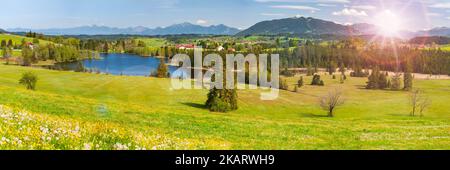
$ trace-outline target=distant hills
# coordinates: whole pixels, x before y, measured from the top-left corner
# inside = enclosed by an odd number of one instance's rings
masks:
[[[0,28],[0,33],[5,33],[6,31]]]
[[[239,32],[240,30],[222,24],[218,25],[206,26],[197,25],[185,22],[187,23],[177,24],[166,27],[160,27],[152,29],[150,28],[139,26],[138,27],[120,28],[92,25],[94,26],[85,26],[69,28],[62,28],[40,29],[26,29],[22,28],[8,29],[8,31],[13,32],[26,32],[31,31],[45,34],[50,35],[117,35],[121,34],[136,35],[166,35],[189,34],[228,35],[233,35]]]
[[[409,42],[413,44],[440,44],[438,45],[450,44],[450,39],[449,37],[439,36],[427,36],[425,37],[416,37],[410,40]]]
[[[365,23],[361,23],[350,25],[346,25],[340,24],[330,21],[323,20],[310,17],[292,17],[294,18],[275,19],[277,20],[263,21],[258,23],[245,30],[242,31],[237,34],[238,36],[257,35],[276,35],[280,34],[317,35],[329,34],[334,35],[348,36],[359,35],[359,36],[366,35],[374,35],[378,33],[378,29],[376,25],[369,24]],[[435,28],[430,30],[414,32],[406,31],[400,31],[399,34],[400,37],[408,39],[419,36],[450,36],[450,28],[446,27],[441,27],[439,28]]]
[[[446,36],[450,37],[450,28],[446,27],[437,27],[439,28],[434,28],[430,30],[422,31],[418,32],[417,36]]]
[[[352,27],[339,24],[329,21],[322,20],[309,17],[308,18],[302,17],[295,17],[293,18],[289,18],[266,21],[260,22],[241,32],[237,34],[238,36],[257,35],[270,35],[287,34],[285,33],[292,34],[325,34],[344,35],[353,34],[357,31]]]

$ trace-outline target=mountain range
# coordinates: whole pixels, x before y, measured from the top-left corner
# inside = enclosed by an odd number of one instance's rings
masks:
[[[346,25],[340,24],[330,21],[323,20],[310,17],[295,17],[289,18],[279,19],[267,21],[263,21],[256,24],[247,29],[240,32],[236,35],[242,36],[253,35],[267,35],[290,34],[297,34],[302,35],[306,34],[321,35],[325,34],[338,35],[350,36],[355,35],[374,35],[378,33],[378,27],[375,25],[365,23],[361,23],[350,25]],[[409,39],[418,36],[450,36],[450,28],[446,27],[440,27],[429,30],[413,32],[411,31],[401,31],[398,33],[400,37]]]
[[[374,25],[365,23],[361,23],[350,25],[341,24],[330,21],[308,17],[294,17],[290,18],[278,19],[259,22],[245,30],[241,30],[227,26],[222,24],[218,25],[204,26],[187,23],[176,24],[166,27],[149,28],[140,26],[136,27],[120,28],[92,25],[94,26],[83,26],[71,28],[33,29],[28,29],[18,28],[5,30],[11,32],[26,32],[31,31],[51,35],[116,35],[120,34],[133,35],[168,35],[191,34],[214,35],[235,35],[239,36],[256,35],[274,35],[283,34],[306,35],[328,35],[351,36],[357,36],[376,35],[378,28]],[[450,28],[446,27],[439,27],[433,29],[415,32],[409,31],[399,31],[399,37],[407,39],[423,36],[445,36],[450,37]]]
[[[233,35],[239,32],[240,30],[222,24],[218,25],[204,26],[192,24],[187,22],[185,23],[177,24],[166,27],[158,27],[153,29],[141,26],[136,27],[120,28],[113,27],[92,25],[93,26],[84,26],[69,28],[61,28],[39,29],[29,29],[21,28],[7,29],[7,31],[12,32],[26,32],[31,31],[41,33],[48,35],[117,35],[121,34],[136,35],[165,35],[188,34],[194,34],[217,35]]]

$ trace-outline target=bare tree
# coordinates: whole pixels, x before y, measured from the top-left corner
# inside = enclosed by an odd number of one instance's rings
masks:
[[[423,112],[427,107],[431,105],[431,102],[429,98],[423,95],[423,91],[419,89],[418,89],[411,92],[410,100],[411,108],[412,106],[412,111],[410,112],[410,116],[416,116],[416,113],[420,114],[419,115],[419,116],[423,116]]]
[[[338,89],[334,89],[334,90],[329,91],[327,95],[321,97],[320,100],[320,105],[324,110],[328,111],[328,117],[333,117],[334,115],[334,109],[339,106],[344,104],[344,100],[342,97],[342,91]]]

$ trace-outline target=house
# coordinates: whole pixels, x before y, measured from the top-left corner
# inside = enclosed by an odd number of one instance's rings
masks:
[[[27,42],[24,44],[30,48],[30,49],[34,49],[34,44],[31,42]]]
[[[176,48],[182,50],[190,49],[194,49],[195,46],[192,44],[180,44],[176,45]]]
[[[224,50],[224,47],[222,46],[218,46],[220,47],[216,47],[218,48],[215,50],[220,51]]]

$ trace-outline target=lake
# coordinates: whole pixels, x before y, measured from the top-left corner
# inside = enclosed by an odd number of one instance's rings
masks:
[[[106,73],[116,75],[143,76],[149,76],[151,73],[156,71],[158,67],[160,62],[160,58],[148,57],[144,57],[137,55],[129,54],[125,54],[112,53],[108,54],[100,54],[101,59],[89,59],[81,61],[66,63],[59,63],[54,66],[55,69],[65,70],[82,71],[88,71]],[[169,66],[169,72],[172,73],[178,68],[173,66]],[[167,62],[167,59],[164,60]]]

